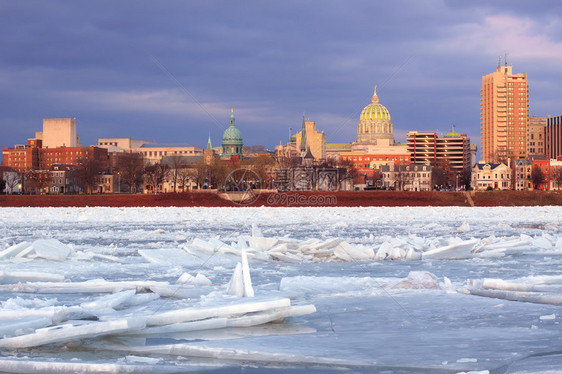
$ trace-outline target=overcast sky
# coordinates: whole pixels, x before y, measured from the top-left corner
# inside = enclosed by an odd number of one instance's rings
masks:
[[[0,1],[0,148],[24,143],[42,128],[42,118],[77,117],[77,130],[84,145],[96,144],[98,138],[125,137],[168,143],[186,143],[205,147],[210,130],[213,146],[220,145],[223,131],[227,128],[232,106],[246,145],[262,145],[272,149],[301,126],[303,113],[327,134],[327,142],[354,142],[361,109],[370,102],[375,84],[382,104],[390,110],[396,140],[403,141],[408,130],[448,132],[454,123],[458,132],[468,134],[480,149],[479,93],[482,75],[495,71],[499,55],[506,55],[515,73],[527,72],[530,89],[530,115],[562,115],[562,1],[356,1],[350,0],[246,1]]]

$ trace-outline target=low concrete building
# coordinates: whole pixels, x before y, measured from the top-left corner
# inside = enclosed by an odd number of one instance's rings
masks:
[[[347,152],[351,152],[351,143],[326,143],[326,159],[332,162],[337,165],[340,164],[341,154]]]
[[[137,152],[142,154],[149,164],[159,163],[163,157],[170,156],[197,156],[204,157],[204,148],[188,144],[172,144],[168,145],[154,144],[144,144],[137,148],[132,148],[132,152]]]
[[[111,152],[129,151],[135,148],[139,148],[145,144],[156,144],[156,142],[150,141],[141,140],[129,138],[98,138],[98,147],[106,148]]]

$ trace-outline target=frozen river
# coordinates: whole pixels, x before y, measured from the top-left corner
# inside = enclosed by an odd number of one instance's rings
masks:
[[[0,372],[219,372],[255,372],[285,370],[312,372],[457,373],[461,372],[504,373],[553,373],[562,370],[562,207],[466,208],[454,207],[374,208],[0,208],[0,337]],[[289,303],[292,310],[307,310],[271,322],[242,325],[243,317],[255,321],[256,312],[216,314],[225,326],[202,327],[212,316],[196,319],[191,329],[169,319],[173,311],[205,310],[212,314],[220,308],[249,305],[256,302]],[[254,297],[241,297],[231,292],[237,273],[236,266],[247,255],[252,284],[239,281]],[[56,340],[65,326],[85,334]],[[125,327],[111,331],[113,321],[129,321]],[[159,317],[164,328],[148,327]]]

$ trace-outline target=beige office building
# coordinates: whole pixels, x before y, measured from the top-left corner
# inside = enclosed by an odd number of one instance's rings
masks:
[[[528,157],[539,155],[546,156],[545,139],[545,131],[547,123],[547,117],[538,117],[534,116],[528,118],[527,137],[527,151]]]
[[[316,128],[315,121],[306,121],[305,119],[304,124],[306,135],[306,139],[308,147],[314,158],[317,161],[326,159],[326,134],[323,132],[319,132]],[[302,135],[303,131],[302,130],[297,133],[295,137],[296,143],[296,149],[299,150],[301,146],[302,139]]]
[[[482,155],[485,162],[504,162],[508,159],[524,159],[527,155],[527,126],[529,95],[526,73],[513,74],[511,66],[498,64],[497,71],[482,77],[481,101],[481,129]]]
[[[200,147],[188,144],[169,145],[149,144],[144,144],[137,148],[132,148],[131,151],[141,153],[146,161],[151,164],[159,163],[164,156],[194,156],[200,158],[201,161],[204,161],[204,149]]]
[[[35,132],[35,138],[41,140],[43,148],[72,147],[81,147],[80,138],[76,132],[76,118],[53,118],[49,119],[43,119],[43,132]]]
[[[155,142],[135,139],[129,138],[98,138],[98,147],[107,148],[109,152],[124,151],[129,151],[134,148],[139,148],[145,144],[156,144]]]

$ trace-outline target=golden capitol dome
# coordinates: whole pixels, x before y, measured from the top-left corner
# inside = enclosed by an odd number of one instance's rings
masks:
[[[372,98],[371,103],[364,108],[360,116],[360,120],[368,120],[381,119],[390,120],[390,114],[387,108],[381,104],[380,105],[379,99],[376,92],[376,85],[375,87],[374,94]]]
[[[362,144],[381,145],[390,145],[394,144],[393,127],[388,109],[379,102],[379,98],[376,91],[376,87],[375,85],[374,93],[370,104],[365,107],[361,113],[358,128],[357,143]]]

